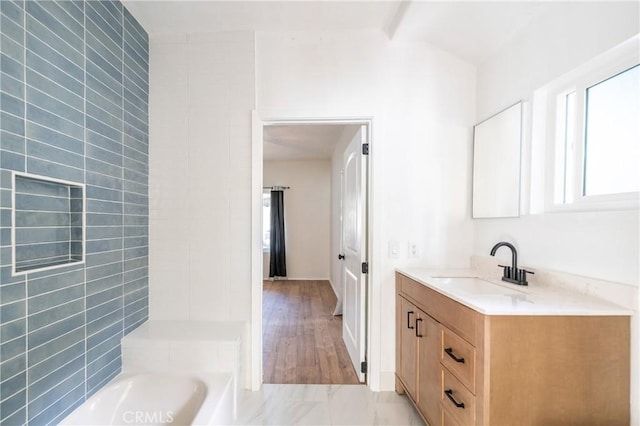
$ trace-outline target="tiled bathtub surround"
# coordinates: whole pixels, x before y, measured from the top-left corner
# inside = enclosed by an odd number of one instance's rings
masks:
[[[229,392],[232,396],[224,399],[231,402],[229,409],[235,418],[238,384],[244,374],[241,364],[241,353],[248,334],[248,323],[239,321],[212,322],[206,321],[172,321],[150,320],[128,335],[122,341],[122,360],[124,373],[148,373],[148,372],[195,375],[206,373],[229,373],[232,381]],[[223,383],[228,379],[223,378]]]
[[[1,60],[0,183],[0,424],[5,425],[55,423],[114,376],[121,368],[120,339],[148,318],[147,242],[148,238],[148,39],[146,33],[118,1],[21,1],[1,0],[0,5]],[[86,263],[13,277],[11,273],[11,171],[31,173],[86,185]],[[55,241],[58,236],[52,234],[48,239]]]

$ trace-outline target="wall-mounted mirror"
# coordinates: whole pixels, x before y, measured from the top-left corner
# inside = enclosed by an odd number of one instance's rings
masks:
[[[519,217],[520,197],[521,130],[522,120],[522,103],[520,102],[481,122],[474,127],[473,178],[473,218]]]

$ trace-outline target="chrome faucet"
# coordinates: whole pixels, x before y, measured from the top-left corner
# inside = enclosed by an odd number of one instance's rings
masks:
[[[506,246],[511,250],[512,256],[512,266],[498,265],[503,268],[503,275],[502,280],[519,285],[527,286],[526,274],[529,273],[533,274],[535,273],[524,269],[518,269],[517,264],[517,251],[515,247],[510,243],[502,241],[496,244],[491,250],[490,255],[495,256],[496,250],[502,246]]]

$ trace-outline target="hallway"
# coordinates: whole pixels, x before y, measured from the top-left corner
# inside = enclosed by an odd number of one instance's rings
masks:
[[[265,384],[357,384],[358,381],[342,338],[342,317],[332,315],[336,302],[336,297],[328,281],[263,281],[263,380]]]

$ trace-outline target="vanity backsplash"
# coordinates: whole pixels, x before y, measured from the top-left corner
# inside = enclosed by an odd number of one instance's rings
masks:
[[[542,269],[529,265],[524,264],[521,266],[536,273],[528,276],[528,282],[530,287],[546,287],[553,291],[554,286],[559,290],[576,292],[593,296],[635,311],[634,315],[638,314],[638,304],[640,296],[639,288],[626,284],[609,281],[566,273]],[[500,280],[502,273],[502,268],[497,265],[504,263],[502,260],[487,256],[471,256],[471,269],[476,271],[478,276],[494,280]]]

